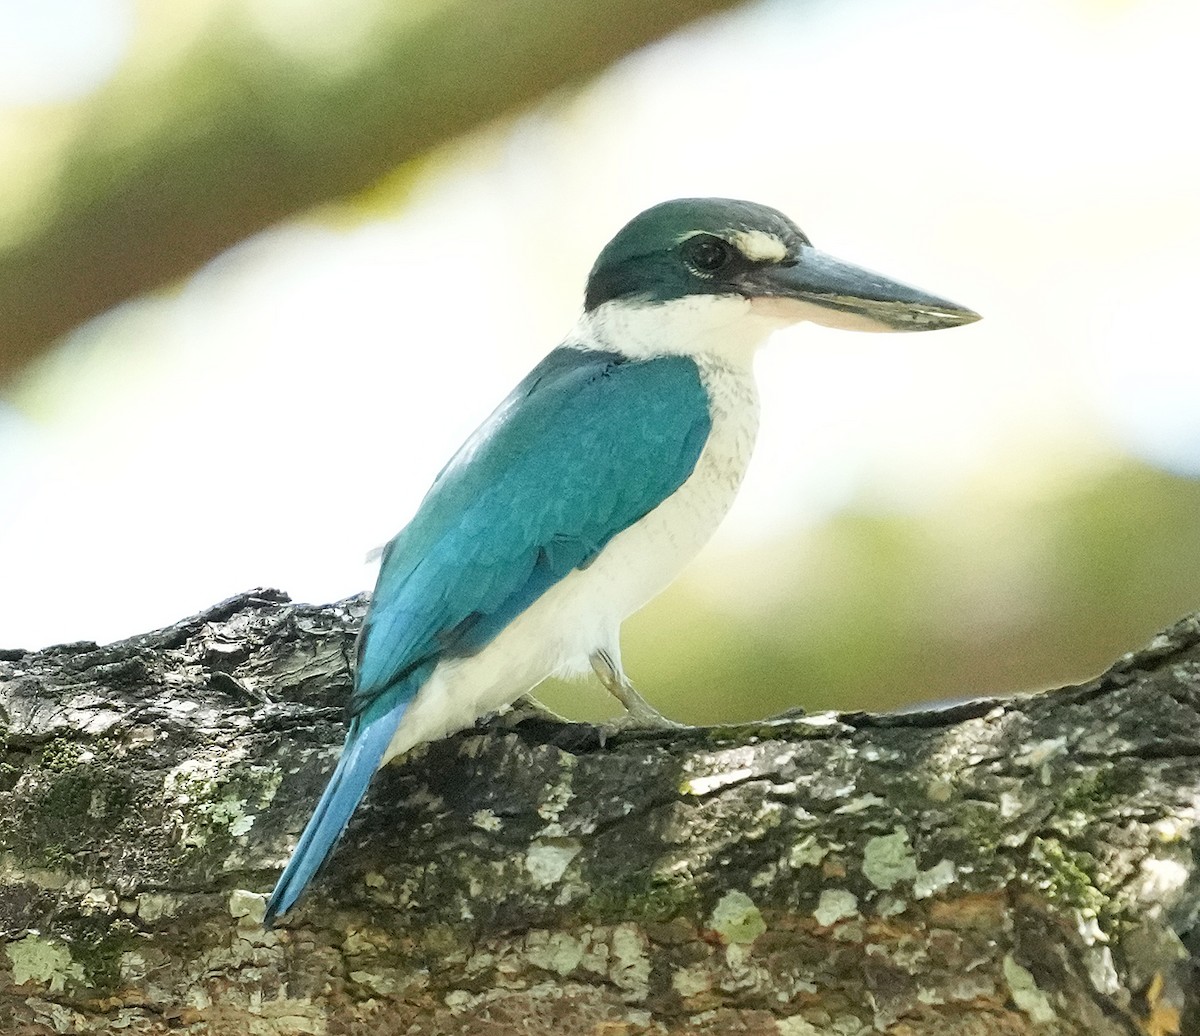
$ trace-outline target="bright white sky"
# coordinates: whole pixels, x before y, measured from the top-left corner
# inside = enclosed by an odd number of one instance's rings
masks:
[[[0,105],[23,105],[72,100],[94,89],[116,71],[125,53],[135,25],[132,0],[4,0],[0,5]]]
[[[804,327],[782,335],[760,359],[764,417],[756,461],[733,514],[690,578],[717,581],[726,551],[853,506],[922,511],[982,478],[1010,486],[1014,499],[1049,490],[1121,450],[1200,475],[1200,350],[1178,307],[1195,294],[1200,236],[1200,150],[1194,130],[1200,7],[1194,0],[1088,3],[1083,0],[865,0],[841,4],[764,3],[628,59],[582,94],[465,143],[432,168],[404,209],[353,225],[295,224],[262,236],[219,258],[175,292],[127,306],[81,330],[0,412],[0,647],[120,637],[170,622],[244,588],[273,584],[304,600],[330,600],[371,586],[364,556],[400,528],[449,452],[574,321],[589,264],[606,239],[640,208],[671,196],[711,194],[752,198],[787,210],[823,249],[972,306],[986,318],[970,328],[924,336],[860,336]]]

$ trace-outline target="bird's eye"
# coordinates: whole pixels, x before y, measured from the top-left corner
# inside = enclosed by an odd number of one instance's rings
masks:
[[[711,277],[728,265],[733,256],[733,248],[724,239],[708,235],[698,235],[686,241],[683,251],[684,260],[693,273],[703,277]]]

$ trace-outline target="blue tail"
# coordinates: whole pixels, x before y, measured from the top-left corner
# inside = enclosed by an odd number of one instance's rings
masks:
[[[267,904],[264,925],[269,925],[294,904],[337,843],[364,794],[411,699],[411,693],[393,693],[383,695],[353,719],[337,766],[287,865],[281,875]]]

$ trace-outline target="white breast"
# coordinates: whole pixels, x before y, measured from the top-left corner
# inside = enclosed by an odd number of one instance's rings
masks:
[[[676,492],[645,517],[612,539],[587,568],[573,572],[549,589],[477,655],[441,662],[405,713],[383,762],[419,744],[462,728],[529,691],[548,676],[590,673],[589,656],[599,647],[618,660],[620,623],[664,589],[712,535],[731,505],[749,462],[758,425],[758,399],[750,365],[753,349],[743,339],[735,351],[693,353],[710,399],[711,432],[691,475]],[[622,319],[619,339],[624,347],[639,340],[636,332],[652,330],[652,326],[632,328]],[[587,327],[588,337],[602,345],[619,329]],[[764,327],[754,345],[774,328]]]
[[[539,629],[558,645],[553,673],[590,672],[588,656],[599,646],[619,660],[619,624],[670,584],[715,531],[731,505],[750,459],[758,424],[758,399],[751,373],[718,363],[701,363],[701,374],[711,399],[712,430],[691,475],[674,494],[628,529],[614,537],[592,564],[567,576],[520,618],[535,618],[534,611],[545,602],[536,617],[545,616],[546,624]]]
[[[573,572],[552,587],[475,656],[441,662],[406,712],[387,752],[384,762],[414,746],[467,726],[480,716],[512,701],[549,676],[590,673],[589,655],[601,646],[619,660],[619,624],[664,589],[711,536],[732,503],[750,458],[758,422],[757,394],[749,370],[714,361],[701,363],[701,373],[711,398],[712,430],[695,468],[683,485],[656,509],[610,541],[588,568]]]

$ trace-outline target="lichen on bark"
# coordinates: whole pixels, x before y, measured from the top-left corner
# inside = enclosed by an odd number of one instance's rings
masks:
[[[604,739],[591,726],[534,721],[486,725],[416,751],[378,777],[333,860],[298,907],[271,931],[261,927],[263,901],[336,760],[360,598],[327,607],[294,605],[272,590],[238,597],[168,629],[99,649],[94,644],[0,654],[0,944],[0,1032],[526,1032],[841,1034],[1197,1032],[1196,811],[1200,796],[1200,619],[1190,617],[1092,683],[1051,693],[901,716],[827,715]]]

